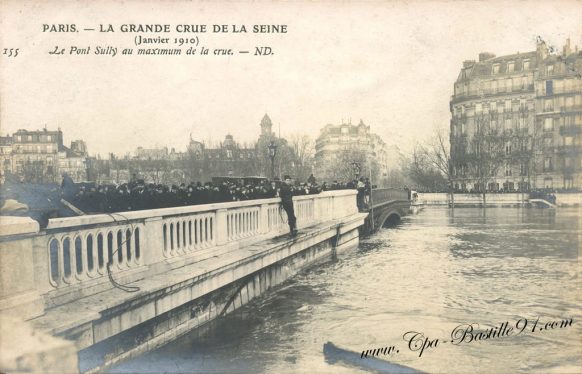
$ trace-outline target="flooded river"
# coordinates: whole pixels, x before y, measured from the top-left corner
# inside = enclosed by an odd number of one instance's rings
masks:
[[[452,213],[447,208],[429,208],[416,215],[405,217],[397,227],[383,230],[361,242],[360,246],[337,259],[310,268],[233,314],[143,356],[115,367],[110,372],[173,373],[255,373],[320,372],[347,373],[368,371],[346,362],[325,360],[322,346],[328,341],[359,354],[364,350],[394,346],[393,352],[380,358],[427,372],[582,372],[582,299],[580,253],[582,220],[578,208],[567,209],[459,208]],[[424,351],[419,351],[427,338]]]

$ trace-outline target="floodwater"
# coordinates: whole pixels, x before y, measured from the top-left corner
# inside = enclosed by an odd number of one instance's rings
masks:
[[[115,367],[110,372],[173,373],[276,373],[301,372],[366,373],[359,355],[363,350],[394,346],[394,351],[379,358],[426,372],[466,373],[549,372],[582,372],[582,300],[580,252],[582,219],[579,209],[456,208],[454,213],[445,208],[427,208],[416,215],[405,217],[397,227],[382,230],[370,238],[362,240],[359,247],[336,259],[311,267],[233,314],[143,356]],[[325,359],[322,346],[328,341],[358,354],[354,362]],[[429,339],[421,356],[418,348],[408,332],[418,333]],[[496,327],[487,340],[476,333]],[[573,323],[559,323],[573,318]]]

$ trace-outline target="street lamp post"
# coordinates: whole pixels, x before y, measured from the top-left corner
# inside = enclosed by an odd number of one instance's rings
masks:
[[[361,167],[359,163],[353,160],[352,165],[354,169],[355,175],[355,179],[357,180],[359,176],[361,169]]]
[[[268,149],[269,155],[271,162],[271,179],[274,179],[275,175],[274,168],[274,161],[277,151],[277,146],[272,140],[267,147]]]

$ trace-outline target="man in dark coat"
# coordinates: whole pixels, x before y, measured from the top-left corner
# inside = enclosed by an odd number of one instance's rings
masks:
[[[308,177],[307,181],[309,184],[314,185],[316,183],[316,179],[313,174],[309,174],[311,175]]]
[[[291,237],[297,235],[296,222],[296,218],[294,212],[293,202],[292,200],[293,192],[293,188],[291,184],[291,178],[287,174],[284,178],[284,183],[281,185],[279,194],[281,198],[283,208],[286,212],[288,217],[288,223],[290,230]]]

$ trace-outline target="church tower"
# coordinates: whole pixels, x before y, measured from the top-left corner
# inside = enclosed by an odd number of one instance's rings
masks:
[[[260,123],[261,129],[261,136],[271,136],[272,134],[272,124],[271,120],[267,114],[266,113]]]

